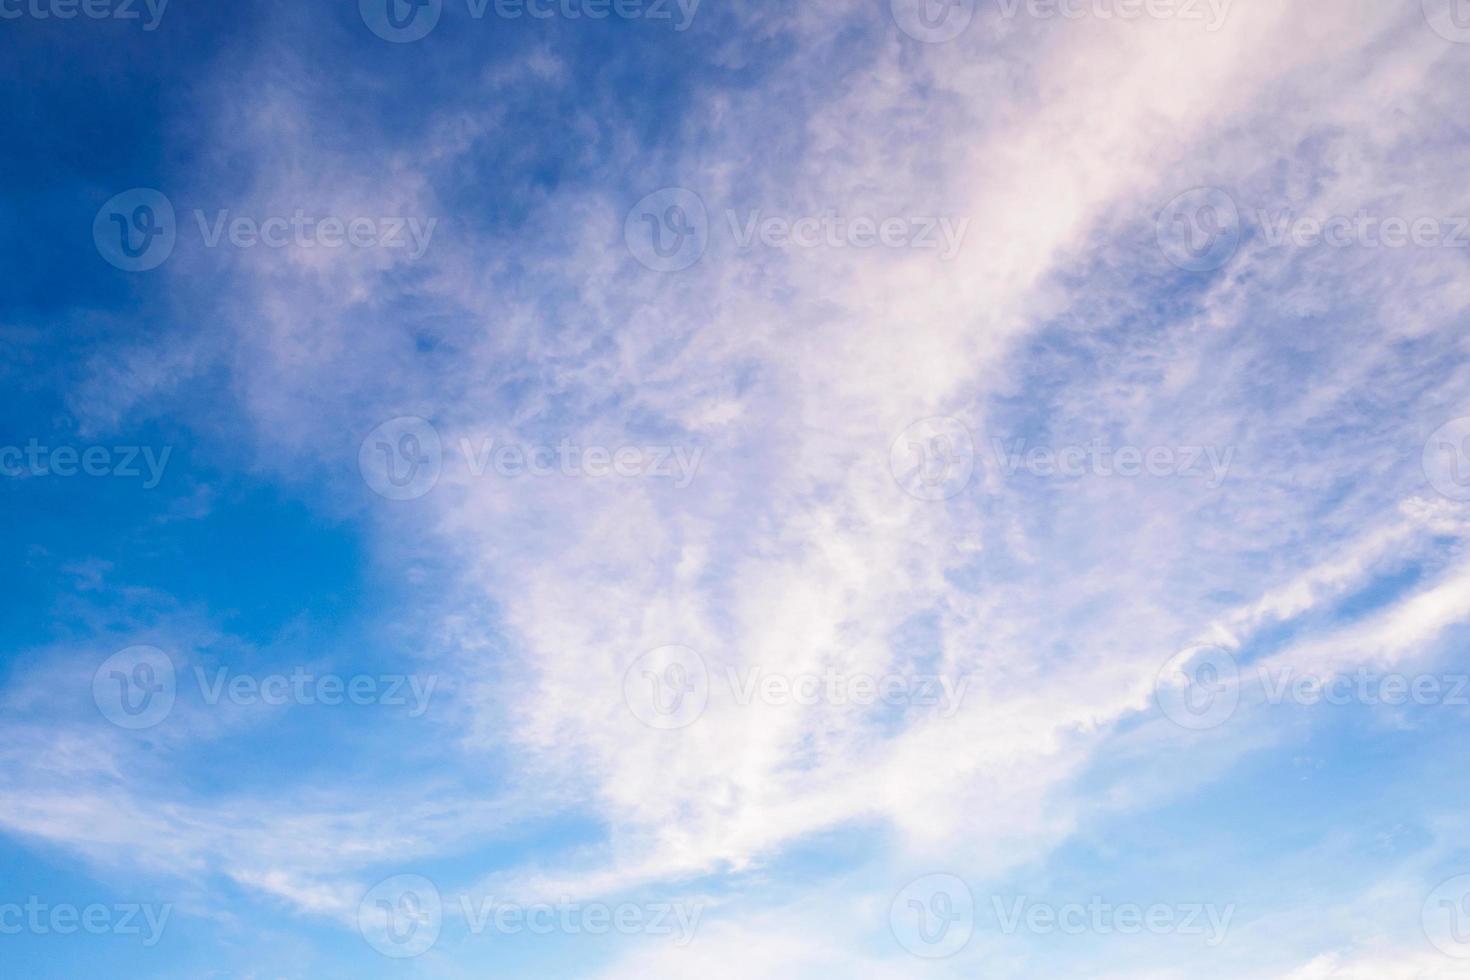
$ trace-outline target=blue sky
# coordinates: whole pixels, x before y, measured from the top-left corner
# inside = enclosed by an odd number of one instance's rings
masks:
[[[318,4],[0,0],[0,251],[0,515],[9,558],[0,569],[0,977],[906,977],[1387,980],[1470,977],[1470,850],[1460,746],[1470,731],[1470,357],[1470,139],[1461,102],[1470,73],[1470,3],[1241,0],[846,0],[810,5],[642,0],[335,0]]]

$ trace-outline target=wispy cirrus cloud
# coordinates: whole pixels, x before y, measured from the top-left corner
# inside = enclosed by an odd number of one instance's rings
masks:
[[[1164,811],[1304,736],[1255,703],[1218,732],[1183,732],[1156,709],[1159,668],[1191,643],[1217,644],[1241,661],[1326,669],[1441,661],[1462,622],[1464,515],[1424,471],[1425,440],[1465,406],[1463,250],[1281,245],[1268,234],[1281,215],[1444,218],[1465,212],[1460,141],[1446,131],[1464,59],[1414,11],[1359,1],[1337,8],[1241,1],[1210,31],[1187,19],[1037,18],[981,8],[953,41],[925,45],[901,31],[884,5],[722,9],[713,72],[644,115],[625,106],[627,67],[615,53],[536,43],[478,65],[447,21],[416,51],[381,45],[319,73],[295,45],[262,45],[219,66],[198,97],[210,111],[210,165],[170,192],[180,213],[396,215],[438,222],[425,250],[179,247],[162,274],[219,319],[174,330],[156,362],[130,343],[98,353],[70,403],[103,430],[181,375],[224,377],[229,419],[206,423],[245,468],[364,528],[373,562],[439,598],[415,615],[415,662],[455,678],[453,707],[426,730],[436,753],[386,745],[391,789],[332,782],[317,806],[260,792],[203,800],[162,778],[119,779],[137,744],[84,725],[17,755],[5,825],[87,854],[125,843],[136,866],[179,877],[207,868],[301,911],[350,923],[362,892],[380,876],[421,865],[454,887],[532,898],[703,891],[795,879],[808,894],[725,900],[688,950],[644,944],[603,965],[610,972],[907,975],[915,960],[887,935],[892,898],[915,877],[942,869],[984,895],[1018,879],[1055,884],[1093,823]],[[700,461],[685,486],[655,476],[508,475],[482,468],[474,449],[566,442],[588,448],[663,447]],[[965,693],[954,712],[742,694],[733,677],[935,678]],[[1316,948],[1273,935],[1190,963],[1190,975],[1366,976],[1348,941]],[[953,231],[952,250],[740,237],[753,215],[786,223],[891,219]],[[410,416],[414,442],[385,441],[390,468],[437,442],[434,485],[395,501],[373,494],[371,432]],[[683,211],[651,212],[653,235],[701,220],[702,254],[680,271],[661,271],[638,242],[637,203],[673,186]],[[941,969],[1016,977],[1061,961],[1025,942],[984,937]],[[894,460],[929,466],[935,432],[974,451],[969,479],[912,494]],[[647,725],[629,679],[688,683],[703,705],[685,724]],[[565,841],[454,863],[548,813],[583,822]],[[1056,457],[1106,443],[1108,464],[1069,475],[1041,462],[1007,468],[1008,446]],[[1117,953],[1128,976],[1180,976],[1158,943]],[[1434,887],[1406,865],[1393,885],[1361,884],[1366,909]],[[343,79],[381,96],[388,119],[365,130]],[[1169,471],[1127,470],[1115,447],[1168,453]],[[672,645],[694,653],[674,675],[639,658]],[[103,810],[127,815],[104,842],[84,829]],[[1208,257],[1192,237],[1226,230],[1239,243]],[[1282,910],[1267,904],[1242,917],[1237,936]],[[791,872],[808,847],[820,854],[818,875]],[[248,101],[236,97],[240,72],[262,80]],[[392,94],[414,64],[420,95]],[[223,738],[214,713],[189,738]],[[21,724],[21,743],[48,741],[43,728]],[[1211,460],[1212,480],[1173,463]],[[851,832],[866,842],[858,855],[833,842]],[[484,781],[460,777],[491,758]]]

